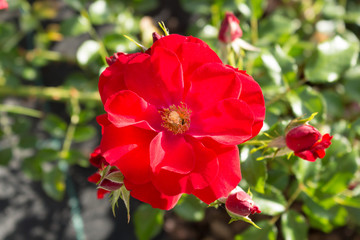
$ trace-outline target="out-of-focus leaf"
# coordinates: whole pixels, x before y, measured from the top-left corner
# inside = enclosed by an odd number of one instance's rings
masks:
[[[70,150],[67,155],[66,157],[66,161],[70,164],[77,164],[83,167],[88,167],[89,165],[89,163],[88,158],[83,155],[80,151],[76,150]]]
[[[89,6],[89,13],[90,19],[93,24],[102,24],[106,23],[107,20],[109,20],[109,12],[110,12],[106,1],[102,0],[98,0],[94,2]]]
[[[308,86],[303,86],[292,90],[286,95],[291,105],[291,107],[295,115],[298,117],[305,115],[305,116],[309,116],[316,111],[318,113],[317,117],[321,121],[324,117],[326,110],[326,105],[325,101],[319,92],[316,91],[312,88]]]
[[[289,182],[289,173],[286,172],[286,171],[278,169],[271,169],[269,170],[268,171],[268,176],[267,183],[274,186],[278,189],[283,190],[286,188]]]
[[[65,177],[63,172],[57,167],[53,167],[51,170],[43,173],[42,184],[44,191],[46,192],[48,196],[52,197],[54,199],[59,201],[63,199],[65,187]]]
[[[266,161],[256,161],[256,158],[260,156],[259,153],[250,154],[250,149],[246,147],[244,147],[241,152],[242,166],[241,164],[243,178],[245,178],[249,184],[251,188],[259,192],[263,193],[264,191],[265,183],[267,176],[266,165]]]
[[[313,83],[325,83],[337,81],[346,70],[356,64],[358,55],[359,47],[359,43],[349,41],[339,36],[335,36],[334,38],[330,40],[323,43],[319,44],[314,55],[310,59],[306,65],[305,70],[305,75],[308,80]]]
[[[42,126],[44,130],[51,134],[52,136],[57,137],[64,137],[65,135],[66,130],[67,126],[66,122],[59,117],[53,114],[49,114],[42,122]]]
[[[308,225],[305,219],[302,215],[297,212],[293,210],[288,211],[282,215],[281,219],[282,233],[284,237],[285,240],[300,240],[307,239],[308,229]]]
[[[282,194],[281,191],[270,185],[266,185],[265,192],[264,194],[260,193],[256,191],[253,191],[253,199],[255,203],[259,206],[263,214],[269,215],[273,216],[281,213],[285,211],[286,201],[286,200]]]
[[[201,203],[199,199],[192,195],[183,195],[181,200],[179,202],[175,207],[174,210],[179,216],[188,221],[202,221],[205,215],[205,208],[204,210],[205,205]]]
[[[302,208],[304,212],[309,220],[311,226],[320,230],[326,233],[328,233],[332,231],[334,227],[338,226],[342,226],[346,223],[347,215],[348,214],[345,208],[338,205],[334,205],[334,206],[329,208],[325,208],[320,204],[323,202],[315,202],[311,197],[304,193],[302,194],[305,204]]]
[[[313,162],[308,161],[298,158],[294,165],[293,166],[293,170],[298,181],[305,184],[305,185],[309,185],[314,186],[315,183],[316,185],[319,177],[321,166],[321,161],[317,161]]]
[[[295,20],[285,17],[279,14],[274,14],[260,22],[259,23],[259,42],[263,43],[270,42],[276,42],[281,43],[288,39],[295,30],[298,29],[299,25]]]
[[[180,0],[181,4],[185,11],[200,14],[208,14],[210,11],[211,13],[211,5],[208,0],[189,1],[185,0]]]
[[[334,91],[329,90],[327,91],[323,91],[322,93],[324,98],[326,102],[328,116],[331,117],[342,118],[342,117],[344,113],[344,103],[342,95],[339,94]]]
[[[89,32],[90,28],[90,25],[88,21],[85,17],[81,16],[78,16],[74,17],[64,20],[61,24],[60,32],[65,36],[76,36],[85,33]]]
[[[100,47],[99,43],[93,40],[88,40],[84,42],[83,42],[81,46],[78,48],[76,56],[77,57],[77,61],[82,65],[86,65],[94,59],[98,54]]]
[[[135,233],[139,240],[146,240],[150,239],[158,234],[162,228],[164,211],[159,209],[153,208],[150,205],[146,204],[142,204],[137,208],[135,213],[134,215],[134,219]]]
[[[74,141],[79,142],[85,141],[90,139],[94,137],[96,133],[96,129],[92,126],[90,125],[86,125],[88,126],[77,126],[75,130],[74,137]]]
[[[40,159],[35,156],[31,157],[30,157],[23,160],[22,165],[22,170],[25,174],[28,177],[33,180],[38,180],[42,179],[42,172],[43,172]]]
[[[272,224],[268,221],[261,221],[256,224],[262,229],[260,230],[254,227],[250,227],[242,233],[235,236],[234,240],[250,240],[248,239],[255,240],[265,240],[263,239],[272,240],[276,240],[277,238],[277,230],[276,226]]]
[[[278,86],[283,85],[282,78],[282,73],[281,68],[279,64],[272,54],[268,53],[263,53],[261,56],[261,58],[266,69],[272,81]]]
[[[354,67],[345,72],[344,77],[344,84],[346,92],[346,96],[355,101],[360,102],[360,77],[360,65],[358,65]]]
[[[12,150],[11,148],[8,148],[0,150],[0,166],[7,166],[10,161],[12,157]]]
[[[71,7],[77,10],[81,10],[83,7],[83,0],[65,0],[63,1]]]
[[[351,150],[351,146],[349,142],[346,138],[335,135],[332,140],[332,144],[326,151],[326,155],[322,161],[324,166],[322,167],[319,180],[321,184],[320,190],[325,193],[336,194],[346,189],[354,175],[358,167],[356,161],[357,156],[355,152]]]

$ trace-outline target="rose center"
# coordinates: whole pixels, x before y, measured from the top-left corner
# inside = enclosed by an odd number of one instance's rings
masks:
[[[187,108],[187,107],[184,103],[180,103],[180,105],[178,106],[172,105],[168,108],[165,108],[159,111],[161,115],[162,121],[163,121],[161,125],[162,126],[175,134],[181,134],[185,132],[189,129],[190,125],[190,120],[191,110]]]

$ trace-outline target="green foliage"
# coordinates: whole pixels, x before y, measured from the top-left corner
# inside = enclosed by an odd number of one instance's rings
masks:
[[[147,204],[142,204],[136,211],[134,215],[134,223],[136,236],[137,236],[139,240],[146,240],[150,239],[155,236],[161,231],[163,223],[163,219],[164,211],[162,210],[152,208],[151,206]]]

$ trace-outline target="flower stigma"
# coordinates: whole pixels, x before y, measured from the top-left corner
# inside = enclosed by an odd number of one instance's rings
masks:
[[[182,101],[179,106],[172,105],[168,108],[165,108],[159,111],[161,115],[161,117],[163,121],[161,125],[163,127],[172,132],[176,135],[177,134],[181,134],[185,132],[189,129],[190,125],[190,120],[191,110],[187,108],[186,103],[185,105]]]

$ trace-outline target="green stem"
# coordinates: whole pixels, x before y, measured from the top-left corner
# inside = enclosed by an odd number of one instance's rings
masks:
[[[17,88],[5,86],[0,86],[0,96],[33,97],[37,98],[58,101],[68,101],[71,97],[72,94],[76,92],[78,101],[82,102],[86,102],[91,101],[100,103],[100,98],[98,92],[81,92],[74,88],[68,89],[57,87],[46,87],[26,86],[26,88]]]
[[[258,22],[256,16],[253,14],[252,13],[251,20],[251,36],[252,44],[255,45],[258,39]]]
[[[20,106],[8,105],[0,104],[0,112],[5,112],[19,114],[28,116],[37,118],[41,118],[43,114],[40,111],[29,108],[24,107]]]

